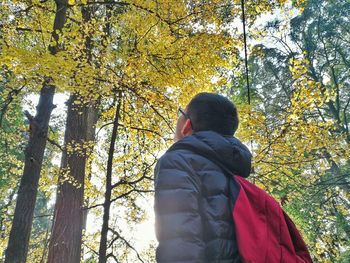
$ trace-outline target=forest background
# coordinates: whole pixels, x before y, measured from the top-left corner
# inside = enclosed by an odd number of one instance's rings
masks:
[[[296,223],[309,247],[315,262],[350,262],[350,5],[348,0],[329,1],[321,0],[204,1],[142,0],[113,1],[109,0],[2,0],[0,7],[0,260],[7,262],[153,262],[156,244],[153,231],[153,168],[156,161],[171,143],[178,107],[186,105],[194,94],[203,91],[218,92],[228,97],[237,105],[240,115],[240,127],[237,135],[254,153],[254,169],[250,179],[275,197]],[[245,61],[243,19],[245,23],[248,56]]]

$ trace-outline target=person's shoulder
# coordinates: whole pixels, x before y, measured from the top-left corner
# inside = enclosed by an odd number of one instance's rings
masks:
[[[165,152],[160,158],[157,163],[162,166],[171,166],[178,165],[184,163],[186,163],[186,155],[192,154],[188,151],[186,150],[176,149],[178,150],[173,150]]]

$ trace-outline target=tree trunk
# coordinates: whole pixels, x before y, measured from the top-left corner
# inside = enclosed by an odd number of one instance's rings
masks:
[[[89,60],[89,63],[92,63],[92,47],[93,49],[92,41],[90,33],[86,36],[85,41],[85,52],[87,59],[88,62]],[[84,23],[86,23],[91,20],[92,12],[93,12],[91,7],[87,6],[83,6],[82,9],[82,16]],[[83,212],[83,226],[82,228],[84,232],[86,230],[86,226],[88,213],[88,209],[84,209]],[[95,129],[90,129],[91,134],[86,135],[90,138],[94,138]],[[84,176],[87,176],[87,180],[90,181],[92,175],[91,173],[91,169],[89,169],[90,173]],[[87,160],[87,168],[92,166],[92,160]],[[88,207],[89,200],[90,199],[85,199],[85,203]],[[99,104],[97,102],[96,106]],[[89,132],[89,131],[90,130],[86,131]]]
[[[80,152],[69,152],[66,147],[71,144],[76,145],[81,145],[85,142],[90,142],[94,141],[95,133],[95,127],[98,117],[98,101],[80,104],[83,106],[74,105],[74,101],[80,98],[77,93],[73,93],[68,101],[68,110],[65,134],[65,148],[62,155],[61,166],[62,173],[60,175],[56,201],[53,227],[49,250],[48,262],[79,262],[81,254],[82,233],[86,226],[87,210],[84,209],[84,184],[89,155],[93,148],[93,144],[88,146],[89,152],[86,152],[86,148],[80,148]],[[92,44],[90,32],[85,37],[85,48],[84,53],[89,63],[92,63]],[[83,6],[81,10],[84,23],[87,23],[91,18],[93,8],[88,6]],[[70,176],[67,179],[66,175]]]
[[[22,263],[26,262],[32,225],[38,187],[44,152],[46,147],[48,127],[52,111],[54,107],[53,103],[53,99],[55,91],[55,86],[50,85],[51,78],[47,78],[40,92],[39,102],[37,106],[37,112],[34,118],[27,112],[26,114],[30,123],[30,138],[26,149],[24,169],[18,192],[14,216],[5,257],[5,263]],[[57,42],[55,46],[49,46],[49,50],[52,55],[56,55],[59,50],[58,39],[59,41],[58,31],[61,31],[65,23],[67,7],[67,0],[56,0],[56,11],[52,35],[53,39]]]
[[[54,217],[53,228],[49,248],[48,263],[55,263],[61,262],[66,263],[75,263],[80,262],[83,221],[84,183],[86,166],[89,152],[86,151],[86,148],[82,147],[84,143],[93,141],[94,137],[95,126],[97,119],[97,110],[94,104],[80,106],[73,103],[78,99],[78,94],[72,94],[68,101],[68,109],[65,136],[65,147],[62,155],[61,168],[61,172],[58,186]],[[78,147],[79,151],[74,151],[74,147]],[[70,146],[74,146],[72,151],[70,151]]]
[[[30,123],[30,138],[26,149],[25,158],[25,165],[18,192],[15,211],[7,249],[6,252],[5,263],[26,262],[28,247],[32,225],[33,217],[40,174],[47,138],[48,126],[52,110],[54,108],[53,99],[55,87],[50,85],[44,85],[41,91],[39,102],[37,108],[37,115],[33,118],[27,113]]]
[[[119,93],[118,104],[116,110],[114,119],[110,145],[109,149],[107,165],[106,184],[105,198],[103,206],[103,223],[101,233],[99,252],[99,263],[107,263],[107,241],[109,225],[110,208],[111,204],[112,182],[112,173],[113,157],[115,149],[115,144],[117,137],[117,132],[119,124],[118,125],[119,120],[121,104],[121,100],[122,92]]]

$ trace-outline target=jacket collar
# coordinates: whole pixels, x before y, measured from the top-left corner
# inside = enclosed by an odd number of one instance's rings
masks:
[[[212,161],[222,168],[226,172],[244,177],[248,177],[251,170],[251,160],[252,156],[248,148],[235,137],[226,137],[212,131],[200,131],[184,138],[171,146],[168,151],[172,151],[180,149],[186,149],[203,156]]]

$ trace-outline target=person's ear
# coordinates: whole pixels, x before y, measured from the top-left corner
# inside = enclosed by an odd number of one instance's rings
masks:
[[[193,132],[190,119],[187,119],[181,131],[181,132],[183,136],[187,136],[192,135]]]

